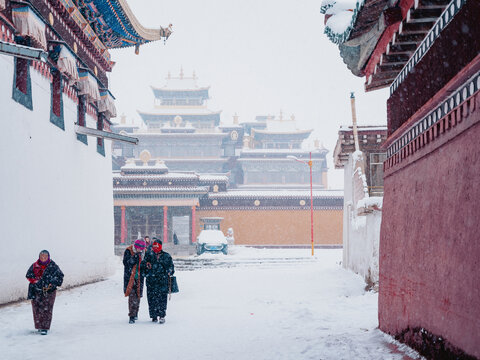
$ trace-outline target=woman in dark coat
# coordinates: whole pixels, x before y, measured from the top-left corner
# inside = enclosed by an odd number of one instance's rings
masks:
[[[56,291],[57,287],[62,285],[64,275],[56,263],[51,259],[48,250],[42,250],[39,255],[39,259],[31,265],[27,272],[26,277],[30,283],[28,290],[28,299],[32,299],[32,307],[35,327],[42,335],[46,335],[50,328],[53,312],[53,308],[56,296]]]
[[[152,245],[152,251],[147,252],[142,263],[142,270],[146,276],[147,297],[149,308],[149,314],[153,322],[158,322],[162,325],[165,321],[169,288],[169,276],[174,275],[174,265],[170,255],[162,250],[162,242],[154,237],[154,241]]]
[[[134,244],[126,248],[123,259],[124,269],[124,296],[128,297],[129,315],[129,323],[133,324],[138,317],[138,314],[140,302],[143,292],[143,288],[144,278],[140,268],[141,262],[144,257],[145,249],[146,245],[144,240],[138,238]]]

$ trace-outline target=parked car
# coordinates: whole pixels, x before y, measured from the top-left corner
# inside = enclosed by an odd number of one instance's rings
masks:
[[[202,230],[197,238],[196,249],[197,255],[200,255],[204,252],[209,252],[216,253],[221,252],[226,255],[228,252],[228,245],[227,240],[225,236],[221,230],[217,229],[208,229],[206,230]]]

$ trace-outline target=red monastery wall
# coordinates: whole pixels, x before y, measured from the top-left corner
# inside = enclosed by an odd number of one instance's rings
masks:
[[[386,162],[385,189],[380,247],[380,269],[379,322],[381,330],[397,336],[409,328],[423,328],[433,334],[439,336],[473,356],[480,357],[480,292],[479,288],[480,278],[480,187],[478,183],[480,172],[480,94],[478,91],[471,99],[439,121],[425,141],[415,142],[400,153],[399,162]]]

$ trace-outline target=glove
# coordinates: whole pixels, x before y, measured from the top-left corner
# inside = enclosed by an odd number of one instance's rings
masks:
[[[44,294],[45,294],[50,290],[52,289],[52,284],[47,285],[49,286],[44,286],[43,289],[42,288]]]

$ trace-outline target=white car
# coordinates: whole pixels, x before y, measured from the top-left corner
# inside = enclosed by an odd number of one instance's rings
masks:
[[[197,255],[200,255],[204,252],[211,252],[216,253],[221,252],[226,255],[228,252],[228,245],[227,240],[223,232],[217,229],[210,229],[208,230],[202,230],[197,238],[196,251],[197,249]]]

